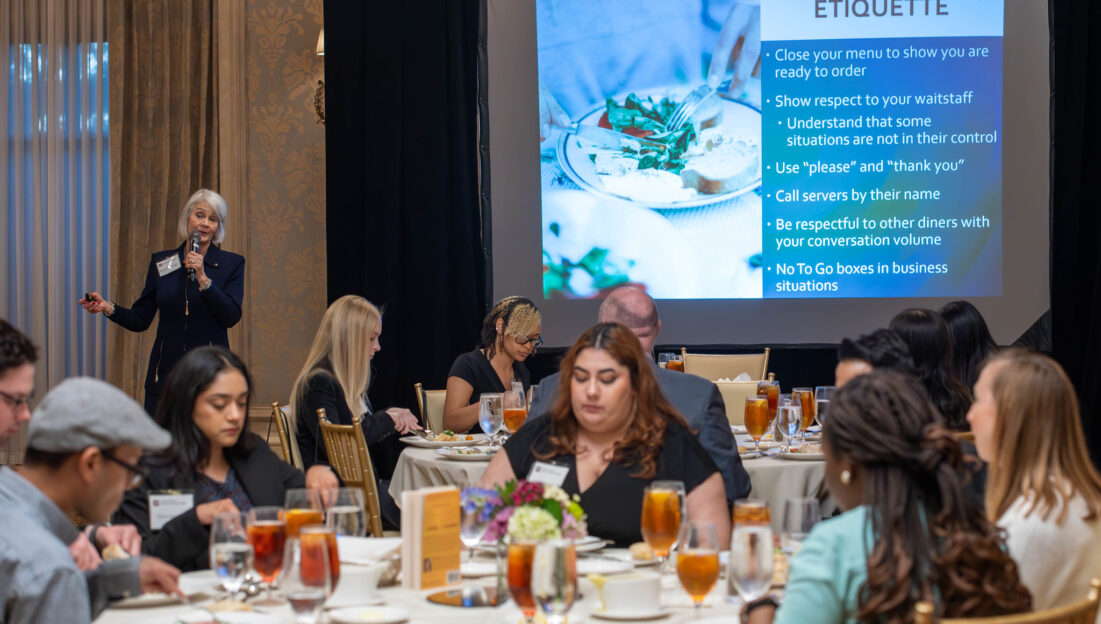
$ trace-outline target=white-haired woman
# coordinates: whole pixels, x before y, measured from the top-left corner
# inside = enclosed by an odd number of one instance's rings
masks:
[[[177,361],[191,348],[213,345],[228,346],[228,329],[239,322],[242,312],[245,261],[242,256],[220,249],[217,245],[226,237],[227,203],[217,192],[202,188],[192,195],[181,211],[178,224],[178,234],[185,240],[179,247],[154,253],[150,262],[143,292],[130,308],[117,305],[93,291],[77,302],[89,313],[102,313],[112,321],[131,331],[145,331],[159,311],[160,318],[145,381],[145,409],[152,415],[155,411],[162,384]],[[198,252],[192,249],[192,238],[198,238]]]

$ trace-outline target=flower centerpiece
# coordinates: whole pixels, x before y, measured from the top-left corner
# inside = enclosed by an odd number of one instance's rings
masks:
[[[512,480],[496,488],[496,497],[481,496],[479,502],[484,505],[483,512],[492,514],[492,519],[487,528],[483,539],[487,542],[500,542],[507,536],[519,539],[579,539],[587,536],[586,517],[577,495],[571,496],[557,486],[522,480]]]

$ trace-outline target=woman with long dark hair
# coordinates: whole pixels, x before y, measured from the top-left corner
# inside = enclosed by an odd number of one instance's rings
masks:
[[[482,479],[485,485],[499,485],[517,477],[524,478],[536,461],[555,463],[570,469],[561,487],[569,494],[578,494],[588,517],[589,533],[626,546],[642,540],[640,529],[642,501],[645,487],[655,480],[677,480],[685,483],[687,520],[715,524],[724,549],[730,537],[730,518],[723,481],[713,460],[692,434],[681,415],[665,399],[635,334],[619,323],[599,323],[582,334],[565,356],[560,367],[561,381],[556,400],[548,416],[535,418],[513,435],[505,445],[505,452],[496,454]]]
[[[127,493],[116,516],[116,522],[134,524],[143,538],[142,552],[159,557],[185,571],[208,568],[209,528],[216,513],[248,510],[257,506],[283,506],[287,489],[305,487],[305,475],[277,457],[263,439],[248,430],[248,407],[251,384],[247,369],[238,357],[224,347],[204,347],[188,351],[176,365],[166,381],[156,416],[157,423],[172,434],[173,446],[158,454],[141,458],[147,474],[139,487]],[[193,491],[194,505],[156,530],[151,527],[149,494],[161,490]]]
[[[952,343],[951,369],[954,376],[969,388],[973,387],[977,380],[982,363],[990,356],[998,351],[998,347],[991,335],[983,317],[976,307],[967,301],[960,300],[951,302],[941,308],[940,313],[947,325]]]
[[[514,379],[521,382],[525,391],[531,386],[530,375],[523,363],[543,342],[541,335],[541,314],[530,299],[511,295],[499,301],[483,321],[479,346],[471,351],[460,355],[454,362],[448,375],[443,418],[443,428],[457,432],[480,432],[479,417],[479,401],[481,393],[500,393],[511,389],[511,383]]]
[[[965,494],[959,474],[962,454],[958,443],[915,381],[893,372],[875,371],[854,378],[834,394],[824,429],[827,487],[844,513],[815,527],[792,560],[785,602],[774,616],[777,622],[806,624],[860,621],[892,623],[911,622],[916,601],[931,601],[942,617],[967,618],[1022,612],[1030,609],[1029,593],[1018,578],[1017,566],[1007,553],[997,528]],[[750,603],[751,622],[768,622],[769,608]]]
[[[947,324],[938,312],[926,309],[910,308],[899,313],[891,320],[889,328],[897,333],[908,345],[917,374],[933,403],[942,414],[948,427],[953,430],[968,430],[965,418],[971,399],[969,390],[952,372],[952,344]]]

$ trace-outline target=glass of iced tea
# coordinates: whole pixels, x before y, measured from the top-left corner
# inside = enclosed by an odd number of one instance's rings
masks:
[[[335,591],[341,572],[338,544],[335,531],[332,527],[314,524],[300,527],[299,532],[299,539],[303,546],[303,556],[315,550],[307,550],[307,546],[312,549],[317,545],[323,545],[327,552],[327,559],[329,563],[331,580],[329,596]]]
[[[816,415],[814,392],[810,387],[792,388],[792,403],[800,406],[802,414],[803,422],[801,429],[805,439],[805,430],[814,422]]]
[[[284,506],[288,538],[297,538],[300,527],[309,524],[324,524],[323,510],[319,489],[289,489],[286,493]]]
[[[744,423],[749,435],[753,437],[755,444],[755,449],[759,451],[759,442],[762,436],[767,432],[770,421],[768,403],[768,398],[759,396],[746,396],[745,408]]]
[[[734,502],[733,524],[736,526],[770,526],[771,521],[769,504],[767,500],[761,499],[739,499]]]
[[[666,352],[659,354],[659,365],[663,364],[666,369],[675,371],[684,372],[683,354]]]
[[[653,551],[661,567],[678,540],[683,517],[685,486],[681,481],[656,481],[645,488],[642,506],[641,521],[641,532],[644,539]]]
[[[510,594],[515,604],[522,610],[525,624],[531,624],[535,615],[536,607],[534,597],[531,590],[532,568],[536,546],[536,541],[520,540],[512,540],[508,546],[507,567],[507,579]]]
[[[253,548],[254,556],[253,567],[268,587],[268,594],[266,604],[281,604],[272,597],[272,586],[282,570],[287,529],[284,510],[280,507],[255,507],[248,512],[248,523],[246,534],[248,542]]]
[[[719,576],[719,542],[716,526],[712,523],[689,523],[685,524],[680,545],[677,550],[676,567],[678,577],[682,586],[692,599],[698,616],[702,605],[706,597],[714,587]]]
[[[780,390],[780,385],[778,381],[759,381],[757,387],[757,396],[767,398],[769,411],[769,415],[770,421],[776,417],[779,402]]]
[[[284,559],[285,572],[283,578],[283,589],[298,624],[316,624],[321,621],[324,604],[332,592],[330,571],[329,552],[324,540],[314,539],[309,540],[289,539],[286,544]]]
[[[504,393],[503,398],[503,419],[505,428],[511,433],[515,433],[526,421],[527,413],[527,408],[525,396],[521,386],[520,391],[511,390]]]

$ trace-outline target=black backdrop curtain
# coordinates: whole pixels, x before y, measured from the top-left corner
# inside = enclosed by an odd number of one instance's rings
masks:
[[[377,409],[395,405],[416,409],[412,385],[419,380],[428,388],[443,388],[450,364],[456,355],[474,347],[486,298],[486,281],[477,190],[477,168],[475,131],[479,0],[418,0],[410,2],[325,1],[328,301],[356,293],[384,308],[382,350],[376,357],[371,397]]]
[[[1093,2],[1048,1],[1053,39],[1051,62],[1052,67],[1051,236],[1052,343],[1054,354],[1079,390],[1088,442],[1095,463],[1101,462],[1101,423],[1096,419],[1101,412],[1101,238],[1101,214],[1092,184],[1098,181],[1101,150],[1101,122],[1097,115],[1099,84],[1090,80],[1101,72],[1101,37],[1096,43],[1091,38],[1093,26],[1101,29],[1101,4]]]

